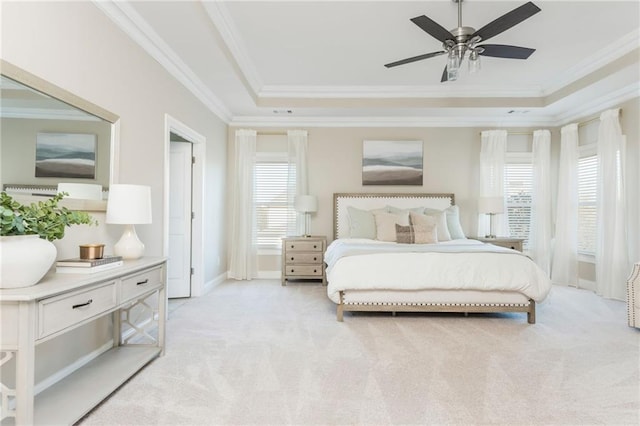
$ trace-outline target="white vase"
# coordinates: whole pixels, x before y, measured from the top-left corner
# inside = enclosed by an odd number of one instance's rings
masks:
[[[9,288],[18,288],[30,286],[36,284],[48,271],[55,260],[57,252],[55,246],[50,242],[41,238],[37,235],[26,235],[22,236],[4,236],[0,237],[0,288],[4,289]]]

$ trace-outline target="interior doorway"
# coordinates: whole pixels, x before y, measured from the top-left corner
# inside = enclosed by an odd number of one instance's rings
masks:
[[[192,168],[193,162],[192,143],[171,131],[170,136],[170,149],[169,222],[169,253],[167,265],[167,293],[169,298],[191,297],[191,275],[192,269],[191,262],[192,252],[191,248],[192,226]]]
[[[203,186],[205,138],[182,123],[166,114],[165,119],[165,185],[163,254],[167,259],[167,293],[169,298],[182,298],[202,295],[204,287],[203,260]]]

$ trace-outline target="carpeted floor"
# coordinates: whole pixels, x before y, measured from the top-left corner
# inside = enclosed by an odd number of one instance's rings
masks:
[[[278,280],[256,280],[249,282],[227,281],[203,297],[187,301],[171,312],[167,327],[167,355],[154,361],[81,421],[81,425],[152,424],[227,425],[317,425],[462,424],[543,425],[640,424],[640,331],[626,325],[626,304],[603,299],[590,292],[555,286],[548,300],[537,308],[537,325],[527,325],[525,314],[468,315],[450,314],[345,314],[345,323],[335,321],[335,306],[326,298],[326,288],[314,283],[292,283],[283,288]]]

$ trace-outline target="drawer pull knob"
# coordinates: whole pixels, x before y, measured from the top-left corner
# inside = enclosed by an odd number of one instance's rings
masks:
[[[294,257],[291,257],[292,262],[294,259]]]
[[[317,271],[315,268],[313,272],[316,273]]]
[[[75,309],[90,305],[93,301],[94,300],[90,299],[88,301],[84,303],[78,304],[72,306],[72,309]]]
[[[294,269],[291,269],[292,274],[294,271]]]
[[[313,260],[316,261],[317,259],[317,257],[314,257]]]
[[[137,282],[136,285],[143,285],[148,283],[149,281],[148,277],[147,279],[146,279],[142,281]]]
[[[317,245],[314,245],[313,247],[314,249],[317,248]]]

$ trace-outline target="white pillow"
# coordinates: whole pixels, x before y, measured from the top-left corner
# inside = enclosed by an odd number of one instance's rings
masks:
[[[450,235],[452,239],[466,239],[464,232],[460,223],[459,214],[459,209],[457,205],[453,205],[445,210],[446,215],[447,227],[449,231]]]
[[[447,222],[446,213],[444,210],[440,210],[428,208],[425,208],[425,215],[431,216],[435,219],[436,223],[437,235],[438,241],[449,241],[452,239],[450,233],[448,229]]]

